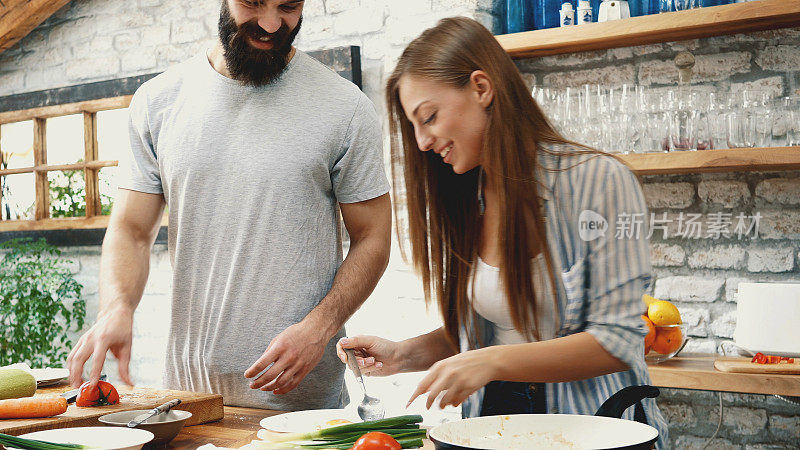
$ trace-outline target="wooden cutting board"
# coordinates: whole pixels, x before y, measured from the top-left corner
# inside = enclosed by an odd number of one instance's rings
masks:
[[[786,363],[776,364],[762,364],[752,363],[750,358],[738,357],[727,357],[725,358],[717,358],[714,363],[714,367],[718,370],[726,372],[765,374],[784,374],[788,375],[795,374],[800,374],[800,358],[795,358],[795,363],[790,364]]]
[[[56,417],[37,419],[6,419],[0,420],[0,433],[15,435],[44,430],[80,426],[102,426],[97,417],[114,412],[143,409],[151,409],[177,397],[183,402],[174,409],[189,411],[193,416],[186,421],[186,426],[216,421],[223,418],[223,399],[221,395],[215,394],[145,388],[131,388],[116,386],[120,395],[120,404],[98,407],[77,407],[74,402],[70,403],[66,412]],[[70,390],[68,385],[38,389],[35,396],[54,395]]]

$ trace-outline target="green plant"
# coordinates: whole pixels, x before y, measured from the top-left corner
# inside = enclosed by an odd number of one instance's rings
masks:
[[[1,243],[0,247],[7,252],[0,262],[0,365],[26,361],[31,367],[62,366],[73,344],[67,334],[74,324],[76,332],[83,328],[86,313],[85,301],[81,299],[82,285],[75,280],[67,266],[68,260],[62,257],[59,249],[49,244],[43,238],[36,241],[29,239],[14,239]]]
[[[84,172],[79,170],[65,170],[67,171],[55,172],[54,178],[50,180],[50,216],[54,218],[75,217],[84,217],[86,214],[86,198]],[[101,210],[100,214],[105,215],[110,214],[113,199],[109,196],[101,192],[100,194],[101,202]],[[108,184],[108,179],[99,178],[102,184]],[[82,159],[77,162],[82,162]]]

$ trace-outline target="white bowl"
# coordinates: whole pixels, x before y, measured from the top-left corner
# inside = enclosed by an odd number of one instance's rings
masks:
[[[101,426],[103,427],[79,427],[48,430],[24,434],[18,437],[29,439],[34,439],[57,443],[70,443],[88,446],[94,449],[111,450],[136,450],[141,449],[143,445],[151,441],[154,437],[153,433],[144,430]]]

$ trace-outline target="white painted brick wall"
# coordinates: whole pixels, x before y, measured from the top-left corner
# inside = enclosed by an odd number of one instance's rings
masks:
[[[697,189],[699,198],[705,202],[713,204],[718,204],[726,208],[731,208],[739,206],[750,200],[750,193],[749,188],[746,183],[738,181],[701,181],[698,185]]]
[[[719,245],[713,247],[696,250],[688,259],[688,266],[692,268],[725,269],[741,269],[745,259],[745,250],[741,246],[735,245]]]
[[[793,270],[795,266],[794,260],[795,254],[793,247],[783,248],[763,247],[765,248],[756,248],[748,250],[748,257],[747,270],[751,272],[788,272]]]
[[[664,277],[656,279],[654,296],[659,299],[683,302],[712,302],[716,300],[725,281],[717,278],[703,278],[691,276],[674,276],[670,277]]]
[[[800,240],[800,210],[786,209],[780,210],[767,210],[761,211],[762,218],[760,223],[759,236],[764,239],[789,239],[795,241]]]
[[[800,205],[800,179],[796,178],[787,179],[783,178],[772,178],[763,181],[758,184],[755,189],[756,196],[768,202],[791,206]]]
[[[687,208],[693,204],[695,196],[695,189],[692,184],[685,182],[680,182],[676,183],[647,183],[643,185],[643,190],[647,203],[648,208],[652,209],[667,208]]]
[[[656,243],[657,244],[651,244],[651,261],[654,266],[666,267],[681,266],[685,263],[686,255],[685,250],[681,246]]]

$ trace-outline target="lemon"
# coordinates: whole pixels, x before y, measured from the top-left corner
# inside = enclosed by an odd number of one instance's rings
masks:
[[[658,326],[681,324],[682,322],[679,311],[676,306],[669,302],[662,300],[657,300],[649,305],[648,310],[648,316],[653,323]]]
[[[649,307],[651,304],[659,300],[649,295],[645,294],[644,294],[642,298],[643,303],[645,303],[645,305]]]

